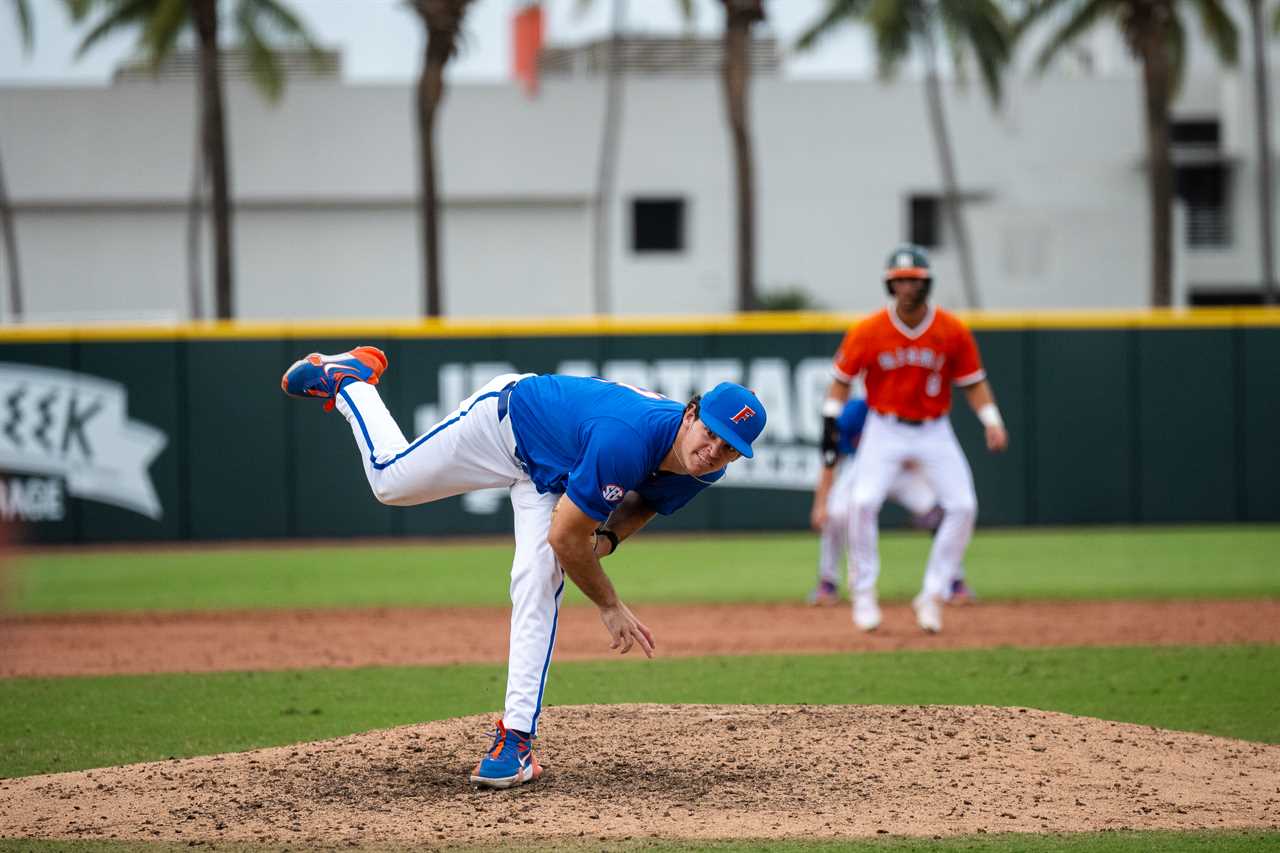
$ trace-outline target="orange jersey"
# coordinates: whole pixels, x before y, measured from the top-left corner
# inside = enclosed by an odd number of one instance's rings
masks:
[[[913,420],[933,419],[945,415],[951,407],[951,385],[969,386],[986,378],[975,341],[969,329],[956,316],[932,305],[919,327],[911,328],[904,325],[891,306],[850,327],[836,354],[833,369],[837,378],[849,383],[864,370],[868,405],[879,412]]]

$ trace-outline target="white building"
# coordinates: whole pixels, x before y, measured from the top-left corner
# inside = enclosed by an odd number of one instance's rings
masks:
[[[228,81],[226,111],[230,135],[237,315],[243,318],[407,318],[423,306],[418,242],[416,140],[412,86],[356,85],[314,78],[293,80],[279,105],[268,104],[242,78]],[[195,87],[191,78],[148,79],[125,75],[109,88],[0,88],[0,153],[15,214],[28,319],[183,319],[191,316],[187,287],[187,210],[194,158]],[[994,112],[979,85],[948,89],[948,108],[984,308],[1136,307],[1148,304],[1149,246],[1140,79],[1130,73],[1099,77],[1062,73],[1041,79],[1009,79],[1004,106]],[[881,266],[891,246],[907,238],[934,240],[935,292],[946,306],[964,307],[954,252],[938,222],[939,172],[920,82],[791,80],[764,73],[752,80],[751,103],[758,193],[758,277],[760,290],[802,289],[823,307],[856,312],[882,303]],[[592,214],[605,91],[599,75],[547,75],[534,99],[513,85],[452,85],[443,108],[437,146],[443,193],[444,307],[449,317],[593,313]],[[609,310],[620,315],[729,312],[735,307],[732,161],[718,78],[705,73],[631,75],[625,79],[617,194],[612,205]],[[1201,65],[1184,85],[1173,110],[1178,133],[1195,142],[1180,150],[1190,205],[1180,202],[1176,216],[1175,303],[1259,290],[1257,183],[1249,76]],[[212,303],[205,274],[204,311]]]

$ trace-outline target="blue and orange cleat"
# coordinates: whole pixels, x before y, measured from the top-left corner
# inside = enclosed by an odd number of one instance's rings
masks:
[[[485,756],[472,771],[469,781],[478,786],[502,789],[514,787],[538,779],[543,771],[532,752],[532,738],[507,729],[502,720],[497,720],[493,745]]]
[[[361,381],[376,385],[388,364],[385,354],[378,348],[371,346],[359,346],[350,351],[334,355],[312,353],[297,361],[285,372],[281,380],[282,390],[288,395],[298,397],[318,397],[326,400],[324,407],[325,411],[330,411],[334,408],[336,396],[343,383],[350,380]]]

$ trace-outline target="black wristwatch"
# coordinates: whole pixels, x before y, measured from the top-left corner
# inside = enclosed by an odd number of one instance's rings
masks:
[[[611,542],[611,549],[610,554],[614,553],[618,549],[619,543],[619,538],[615,532],[603,527],[598,527],[595,531],[596,536],[603,536]]]

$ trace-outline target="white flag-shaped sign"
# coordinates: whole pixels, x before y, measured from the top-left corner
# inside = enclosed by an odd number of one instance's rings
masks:
[[[127,419],[127,390],[123,384],[80,373],[11,363],[0,363],[0,469],[14,472],[63,476],[69,496],[109,503],[159,520],[164,512],[148,472],[149,465],[168,443],[165,434],[152,426]]]

